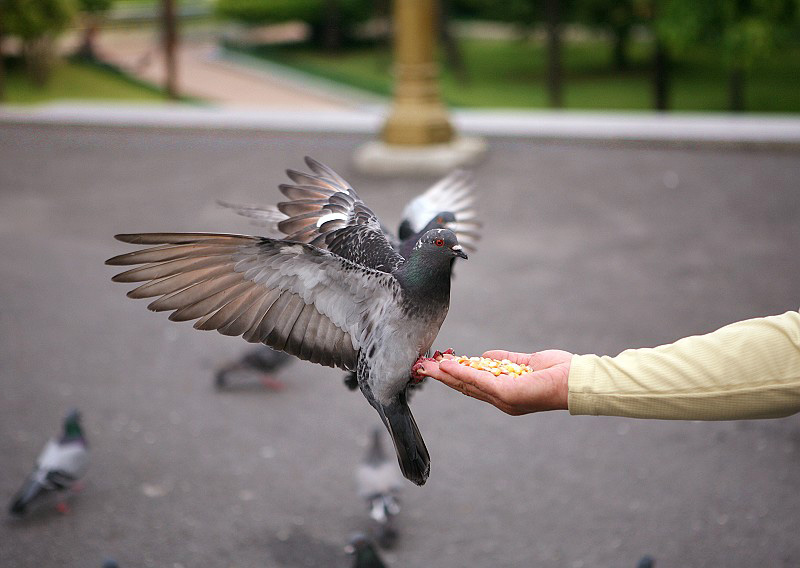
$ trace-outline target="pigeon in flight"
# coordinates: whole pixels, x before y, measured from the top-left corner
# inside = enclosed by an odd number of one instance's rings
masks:
[[[356,469],[356,479],[359,496],[366,501],[370,516],[377,525],[377,541],[385,548],[391,547],[397,539],[397,532],[393,525],[393,518],[401,511],[398,499],[402,488],[402,479],[396,465],[388,459],[381,442],[381,431],[377,428],[372,431],[371,443],[363,461]]]
[[[80,423],[80,413],[73,409],[66,417],[63,424],[63,433],[60,439],[50,439],[39,456],[34,469],[12,501],[9,511],[14,516],[23,516],[30,505],[48,495],[69,490],[84,474],[89,464],[87,445]]]
[[[407,404],[407,389],[411,376],[410,371],[429,350],[449,309],[451,271],[454,258],[467,258],[453,230],[435,229],[423,234],[406,260],[391,245],[374,213],[362,202],[352,187],[330,168],[307,158],[314,175],[288,170],[296,186],[281,186],[300,194],[312,211],[303,219],[283,220],[281,230],[290,235],[286,240],[240,235],[196,233],[117,234],[117,240],[149,247],[106,260],[109,265],[142,265],[114,276],[114,282],[145,282],[127,294],[132,298],[158,297],[147,306],[154,311],[171,311],[171,321],[197,320],[193,327],[260,342],[308,361],[356,371],[360,390],[380,416],[392,438],[403,475],[420,486],[429,476],[430,458],[420,432]]]

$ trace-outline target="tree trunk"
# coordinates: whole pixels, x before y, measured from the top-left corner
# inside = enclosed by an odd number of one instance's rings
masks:
[[[654,108],[659,111],[665,111],[669,109],[669,79],[670,73],[669,56],[666,48],[661,40],[656,39],[654,43],[653,62]]]
[[[457,41],[452,34],[450,28],[450,0],[438,0],[438,22],[439,36],[444,50],[446,67],[451,70],[458,81],[463,84],[468,83],[468,77],[462,54]]]
[[[82,59],[93,60],[97,59],[95,44],[99,28],[99,17],[93,14],[86,14],[84,20],[85,26],[81,43],[77,51],[76,55]]]
[[[2,8],[0,5],[0,102],[5,101],[5,62],[3,50],[3,45],[4,35],[2,26],[3,24],[3,19]]]
[[[52,62],[53,54],[51,38],[46,35],[33,39],[25,40],[22,47],[28,75],[32,83],[38,87],[44,87],[50,79],[52,68]]]
[[[745,109],[745,76],[744,69],[740,66],[736,65],[730,70],[729,81],[729,110],[733,112],[743,112]]]
[[[546,0],[545,4],[547,35],[547,86],[548,98],[550,106],[554,108],[561,108],[563,105],[563,77],[561,61],[561,25],[559,9],[559,0]]]
[[[341,48],[342,44],[341,13],[339,4],[339,0],[325,0],[324,11],[325,9],[323,28],[321,31],[321,40],[323,48],[329,51],[337,51]]]
[[[627,48],[630,34],[630,30],[627,26],[623,28],[617,28],[613,30],[613,43],[612,48],[613,66],[616,71],[626,71],[629,67],[629,62]]]
[[[165,91],[168,98],[176,100],[179,96],[178,91],[177,68],[177,28],[175,8],[175,0],[162,0],[163,45],[165,62]]]

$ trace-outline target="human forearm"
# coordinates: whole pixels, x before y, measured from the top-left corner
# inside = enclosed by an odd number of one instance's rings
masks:
[[[788,312],[782,315],[736,322],[707,335],[688,337],[671,344],[653,348],[627,350],[615,357],[599,357],[592,355],[577,355],[572,358],[569,376],[569,409],[572,414],[610,415],[649,418],[703,420],[716,420],[781,417],[800,411],[800,313]]]

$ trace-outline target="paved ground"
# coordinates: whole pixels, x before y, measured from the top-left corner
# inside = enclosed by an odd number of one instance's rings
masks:
[[[82,408],[94,457],[86,488],[67,517],[45,514],[20,522],[0,522],[0,566],[99,566],[105,556],[115,557],[122,566],[298,567],[347,565],[339,550],[350,532],[365,527],[365,510],[354,494],[353,470],[377,416],[360,396],[343,389],[340,372],[298,362],[284,372],[285,392],[215,393],[211,385],[214,367],[244,351],[245,343],[171,322],[123,296],[128,287],[108,281],[114,272],[102,260],[129,249],[110,238],[115,232],[158,230],[255,231],[247,222],[215,207],[214,199],[274,202],[284,167],[301,167],[303,154],[311,154],[339,169],[388,223],[395,223],[400,206],[428,182],[366,179],[353,171],[348,162],[362,135],[322,135],[0,125],[0,431],[0,495],[9,499],[68,407]],[[613,355],[626,347],[655,345],[744,318],[796,309],[800,303],[799,154],[786,152],[575,145],[492,138],[487,159],[477,170],[487,234],[478,253],[458,267],[450,315],[436,344],[470,354],[498,346],[521,350],[554,347]],[[414,401],[414,411],[432,455],[432,476],[424,488],[406,487],[400,523],[402,541],[387,559],[393,567],[626,567],[648,552],[664,567],[800,566],[800,416],[761,422],[676,423],[554,414],[513,418],[432,383]]]
[[[352,107],[340,98],[321,91],[303,87],[274,75],[227,63],[216,58],[217,42],[211,37],[189,35],[180,43],[177,54],[178,84],[182,94],[229,107],[247,107],[258,106],[282,109],[289,108],[301,108],[314,111],[337,110]],[[152,84],[160,85],[164,83],[165,71],[163,58],[159,51],[159,35],[156,30],[140,29],[108,31],[103,33],[98,43],[101,57],[133,75]]]

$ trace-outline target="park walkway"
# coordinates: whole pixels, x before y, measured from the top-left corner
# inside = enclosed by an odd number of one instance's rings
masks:
[[[261,107],[328,111],[352,108],[344,99],[267,72],[227,61],[217,56],[216,42],[211,38],[183,38],[178,49],[178,81],[180,92],[184,95],[227,107]],[[163,85],[165,70],[164,60],[160,52],[158,32],[151,30],[136,30],[122,31],[116,30],[103,33],[99,42],[99,50],[102,58],[141,80],[156,85]]]

